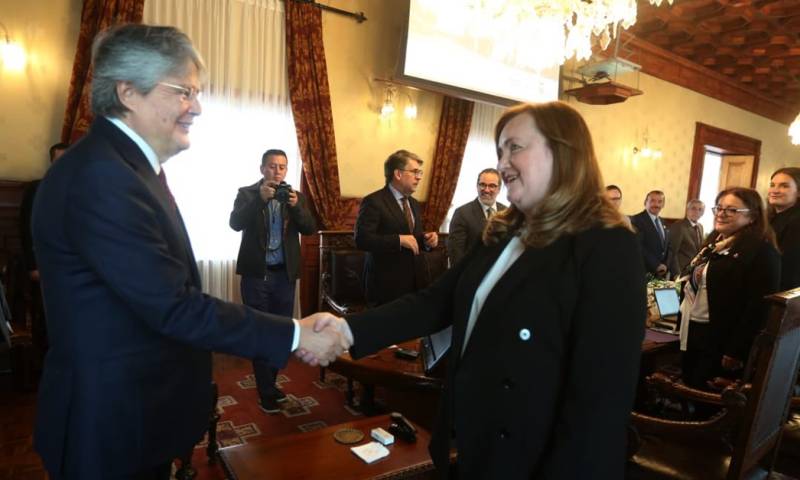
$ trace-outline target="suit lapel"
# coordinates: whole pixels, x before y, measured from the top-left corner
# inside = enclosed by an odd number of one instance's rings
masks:
[[[408,229],[404,214],[388,185],[384,189],[384,193],[383,197],[384,207],[391,215],[394,219],[398,227],[398,230],[405,233],[411,234],[413,232],[408,232]],[[414,210],[412,206],[412,215]]]
[[[479,200],[477,198],[473,203],[471,210],[472,216],[472,220],[476,226],[480,229],[485,225],[486,218],[483,207]]]
[[[103,131],[111,141],[120,156],[133,170],[140,178],[170,220],[172,233],[181,240],[183,247],[183,253],[185,261],[191,273],[193,283],[199,287],[200,279],[188,235],[180,213],[177,208],[173,208],[168,196],[158,177],[144,154],[131,138],[110,122],[101,117],[96,120],[95,126]]]

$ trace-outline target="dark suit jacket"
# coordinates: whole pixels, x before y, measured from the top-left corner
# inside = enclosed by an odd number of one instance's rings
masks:
[[[689,220],[685,218],[670,226],[668,243],[669,247],[669,265],[670,271],[677,275],[683,272],[683,271],[698,252],[703,242],[697,239],[696,233]],[[701,239],[704,238],[703,235],[702,225],[698,224]]]
[[[37,270],[37,264],[33,249],[33,241],[31,231],[31,219],[34,199],[40,183],[40,179],[31,182],[26,186],[20,206],[20,234],[24,264],[27,271]]]
[[[752,235],[742,234],[726,255],[714,254],[710,259],[706,278],[711,335],[718,343],[710,347],[721,357],[727,355],[746,362],[754,337],[763,326],[767,314],[768,306],[763,297],[778,291],[780,276],[780,255],[772,245],[765,241]],[[712,232],[709,238],[716,238],[716,232]]]
[[[483,230],[486,224],[486,218],[483,206],[477,197],[476,199],[457,208],[454,213],[450,223],[447,244],[447,250],[451,265],[457,263],[464,255],[478,244],[481,240]],[[506,206],[498,202],[496,205],[498,211],[504,210]]]
[[[288,359],[294,329],[291,321],[203,295],[192,250],[179,213],[171,205],[166,192],[145,156],[133,141],[103,117],[94,122],[89,133],[52,166],[42,182],[34,202],[33,233],[47,315],[50,344],[39,389],[34,445],[48,470],[69,479],[103,479],[152,467],[189,452],[206,430],[211,406],[211,350],[258,358],[281,368]]]
[[[625,437],[636,386],[646,311],[646,297],[641,256],[634,234],[623,228],[596,228],[573,236],[565,236],[543,249],[528,248],[501,278],[486,299],[462,358],[461,352],[474,293],[506,244],[477,247],[429,288],[347,319],[354,335],[353,357],[360,358],[386,346],[454,326],[444,393],[430,450],[440,472],[446,474],[451,433],[455,435],[460,479],[620,479],[624,477]]]
[[[236,272],[240,275],[263,278],[266,272],[266,246],[269,241],[269,232],[266,226],[270,222],[268,205],[261,199],[259,192],[263,179],[252,185],[240,188],[234,203],[229,222],[231,228],[236,231],[243,231],[238,256]],[[299,234],[310,235],[316,231],[316,223],[307,207],[305,197],[298,191],[298,202],[293,208],[286,204],[281,204],[281,214],[283,221],[282,245],[287,273],[290,281],[295,281],[300,275],[300,251]]]
[[[367,252],[364,272],[366,297],[369,303],[376,305],[386,303],[407,293],[414,292],[419,288],[417,274],[420,269],[418,265],[422,260],[411,251],[400,247],[399,235],[414,234],[421,250],[425,248],[424,243],[421,212],[419,202],[412,197],[408,198],[414,219],[414,231],[410,232],[402,210],[387,185],[382,189],[367,195],[361,202],[354,231],[356,247]]]
[[[667,265],[669,232],[662,222],[662,227],[665,233],[665,238],[663,242],[660,237],[652,220],[651,220],[647,211],[645,210],[635,215],[631,216],[631,222],[637,231],[637,235],[641,246],[646,271],[655,274],[659,264]]]
[[[800,202],[794,206],[775,216],[771,219],[771,224],[776,234],[777,242],[782,254],[782,269],[780,290],[785,290],[800,287]]]

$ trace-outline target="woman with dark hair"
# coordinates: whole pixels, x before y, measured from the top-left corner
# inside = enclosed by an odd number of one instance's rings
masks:
[[[755,190],[735,187],[724,190],[717,195],[715,207],[711,209],[714,214],[714,231],[709,234],[708,242],[691,262],[689,279],[684,288],[684,299],[681,305],[682,319],[680,337],[683,353],[682,374],[685,384],[696,388],[707,389],[707,381],[719,376],[733,378],[740,375],[754,339],[765,319],[767,308],[764,296],[777,291],[780,277],[780,256],[776,248],[774,234],[767,221],[762,199]]]
[[[641,256],[634,234],[607,198],[589,131],[579,112],[563,103],[553,103],[519,105],[506,111],[495,128],[499,171],[508,189],[509,208],[492,217],[484,232],[483,241],[428,289],[347,319],[354,341],[350,354],[359,358],[391,344],[426,335],[452,326],[452,343],[448,359],[448,373],[430,450],[441,476],[447,478],[451,447],[458,450],[457,479],[547,479],[623,478],[627,424],[636,386],[646,313],[646,297]]]
[[[769,219],[776,236],[777,243],[782,255],[782,266],[780,290],[787,290],[800,287],[800,201],[800,167],[785,167],[774,172],[770,180],[768,200],[769,206]]]

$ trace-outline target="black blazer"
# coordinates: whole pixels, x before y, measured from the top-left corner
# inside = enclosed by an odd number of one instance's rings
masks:
[[[477,197],[476,199],[457,208],[454,213],[449,226],[449,233],[447,243],[447,252],[452,266],[465,256],[464,255],[478,244],[481,240],[483,230],[486,224],[486,218],[483,206]],[[496,204],[498,212],[504,210],[506,206],[499,202]]]
[[[246,276],[263,278],[266,272],[266,246],[269,241],[269,232],[266,227],[269,222],[270,210],[261,198],[259,192],[263,179],[252,185],[240,188],[236,197],[229,221],[230,227],[236,231],[243,231],[237,261],[236,273]],[[310,235],[316,231],[316,222],[307,207],[305,197],[298,191],[298,203],[293,208],[287,204],[281,204],[281,215],[283,219],[282,244],[286,269],[290,281],[294,281],[300,277],[300,249],[299,234]]]
[[[486,299],[462,358],[461,352],[474,293],[507,244],[478,247],[427,289],[347,319],[356,341],[350,352],[357,359],[387,346],[454,326],[445,387],[430,449],[440,473],[446,477],[449,447],[457,446],[459,479],[619,479],[624,477],[626,432],[636,384],[646,315],[646,297],[641,256],[634,234],[624,228],[595,228],[573,236],[565,236],[543,249],[528,248],[501,278]]]
[[[711,337],[717,339],[718,343],[709,347],[721,356],[726,355],[743,361],[747,360],[753,340],[763,325],[767,314],[768,306],[763,297],[778,291],[780,275],[780,255],[770,243],[753,235],[742,234],[726,255],[713,254],[709,261],[706,280]],[[708,238],[716,238],[718,233],[712,232]]]
[[[700,231],[700,237],[699,241],[693,227],[688,219],[685,218],[671,225],[669,232],[669,268],[672,273],[677,275],[682,273],[699,251],[703,243],[702,239],[704,238],[702,225],[697,224]]]
[[[661,224],[665,233],[665,237],[663,243],[647,211],[643,211],[630,217],[632,226],[636,229],[642,252],[646,271],[655,274],[659,264],[667,265],[669,232],[663,222]]]
[[[158,465],[191,451],[207,429],[211,403],[211,350],[260,359],[282,368],[289,356],[294,328],[291,320],[217,300],[202,293],[199,275],[183,222],[142,151],[126,134],[102,117],[95,120],[88,134],[53,164],[38,189],[33,208],[33,235],[47,316],[50,347],[40,381],[34,442],[47,470],[59,478],[90,480],[121,476]]]
[[[27,185],[24,191],[20,207],[20,235],[24,264],[27,271],[37,270],[37,265],[35,255],[33,249],[33,240],[31,230],[31,219],[33,207],[33,202],[41,180],[34,180]]]
[[[800,287],[800,203],[799,203],[781,213],[774,216],[771,220],[771,224],[775,232],[778,245],[782,255],[782,268],[780,290],[788,290],[794,288]]]
[[[418,264],[423,260],[411,251],[400,247],[399,235],[414,234],[421,250],[425,249],[424,244],[422,221],[419,202],[411,196],[409,202],[414,220],[414,231],[410,232],[403,212],[388,186],[382,189],[367,195],[361,202],[355,225],[354,234],[356,247],[367,252],[364,269],[365,294],[369,303],[376,305],[386,303],[407,293],[416,291],[418,287],[417,271],[422,270]]]

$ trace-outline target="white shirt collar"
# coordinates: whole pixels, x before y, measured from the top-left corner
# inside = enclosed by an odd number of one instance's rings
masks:
[[[401,202],[405,196],[398,190],[389,183],[388,186],[394,197],[398,202]]]
[[[694,222],[687,218],[687,219],[692,227],[695,227],[699,224],[696,222]]]
[[[646,210],[646,212],[653,222],[655,223],[659,217],[650,213],[650,212]]]
[[[156,153],[142,137],[120,119],[119,118],[105,117],[107,119],[121,130],[132,140],[137,144],[147,159],[153,169],[158,176],[161,170],[161,166]]]
[[[489,208],[492,208],[496,213],[497,211],[497,205],[496,201],[492,203],[492,204],[488,206],[480,201],[480,199],[478,199],[479,204],[484,212]]]

